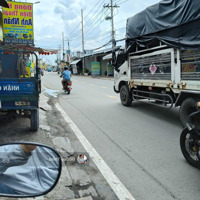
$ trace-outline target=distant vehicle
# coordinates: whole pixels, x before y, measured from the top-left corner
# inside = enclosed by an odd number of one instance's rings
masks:
[[[51,72],[51,68],[48,68],[47,71],[50,72]]]
[[[57,72],[57,67],[56,66],[52,66],[51,68],[53,72]]]

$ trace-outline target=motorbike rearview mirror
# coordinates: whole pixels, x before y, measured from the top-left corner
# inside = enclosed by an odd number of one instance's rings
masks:
[[[61,172],[61,158],[57,151],[48,146],[42,144],[26,142],[16,142],[12,143],[0,145],[0,196],[9,197],[34,197],[38,196],[43,195],[51,191],[56,185],[59,179]]]

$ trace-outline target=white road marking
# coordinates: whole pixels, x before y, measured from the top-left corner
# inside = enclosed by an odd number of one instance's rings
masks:
[[[79,140],[94,162],[106,180],[115,193],[117,197],[121,200],[135,200],[135,199],[130,193],[127,189],[118,178],[111,169],[105,162],[93,147],[80,130],[74,123],[64,110],[62,109],[58,103],[56,103],[56,106],[57,108],[60,112],[75,134],[76,136]]]

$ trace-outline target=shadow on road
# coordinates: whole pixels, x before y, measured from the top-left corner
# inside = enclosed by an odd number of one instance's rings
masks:
[[[182,127],[179,116],[179,108],[174,108],[174,107],[170,109],[162,107],[156,106],[157,105],[152,105],[140,102],[133,102],[131,106],[131,109],[137,110],[139,112],[145,113],[147,115],[152,118],[160,119],[164,121],[166,121],[171,124],[177,125],[181,125],[179,126]]]

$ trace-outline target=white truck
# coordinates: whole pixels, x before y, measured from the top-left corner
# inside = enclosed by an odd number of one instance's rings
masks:
[[[115,70],[114,77],[114,89],[116,93],[120,93],[121,103],[125,106],[130,106],[133,101],[141,101],[160,106],[164,106],[168,108],[180,106],[180,119],[183,126],[185,126],[188,115],[197,109],[195,102],[200,101],[200,31],[198,27],[200,27],[200,7],[199,0],[184,0],[180,1],[174,0],[164,0],[127,19],[125,48],[118,51],[113,51],[113,65]],[[200,119],[195,119],[199,121]]]

